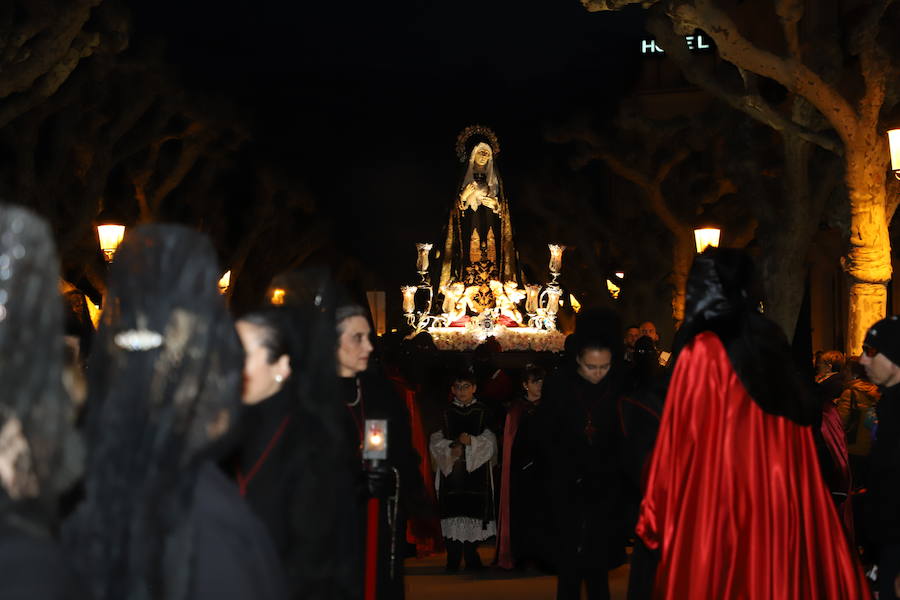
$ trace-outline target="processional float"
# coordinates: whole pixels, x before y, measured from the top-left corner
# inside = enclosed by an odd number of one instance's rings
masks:
[[[403,311],[413,336],[426,330],[440,350],[472,350],[489,337],[494,337],[505,350],[561,351],[565,337],[555,326],[563,292],[558,281],[561,270],[564,246],[548,243],[550,280],[545,285],[525,281],[518,264],[507,200],[496,162],[500,148],[494,131],[475,124],[463,130],[457,139],[456,152],[465,169],[447,224],[444,245],[435,250],[433,243],[417,243],[416,261],[419,283],[401,287]],[[431,257],[433,249],[435,258],[440,260],[440,277],[436,285],[431,282]]]

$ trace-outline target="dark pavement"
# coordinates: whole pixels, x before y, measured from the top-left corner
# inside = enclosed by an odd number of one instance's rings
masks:
[[[445,554],[419,559],[408,559],[406,563],[406,583],[407,599],[412,600],[551,600],[555,597],[555,577],[534,570],[518,571],[507,571],[490,568],[476,574],[463,571],[453,575],[444,573]],[[610,584],[613,600],[625,600],[629,570],[627,565],[610,572]],[[494,557],[494,547],[482,547],[480,553],[483,562],[488,565]]]

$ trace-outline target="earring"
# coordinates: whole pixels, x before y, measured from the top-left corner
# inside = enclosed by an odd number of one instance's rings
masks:
[[[283,376],[280,374],[276,374],[274,378],[275,382],[280,383],[283,381]]]

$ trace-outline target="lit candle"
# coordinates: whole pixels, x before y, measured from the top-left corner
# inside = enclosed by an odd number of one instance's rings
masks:
[[[548,247],[550,251],[550,258],[549,269],[550,273],[557,274],[561,272],[561,263],[564,246],[553,244],[549,244]]]
[[[388,444],[388,424],[387,420],[379,419],[366,419],[364,425],[366,433],[363,445],[363,459],[375,462],[387,458]]]
[[[539,296],[541,290],[541,286],[537,284],[526,284],[526,313],[533,314],[537,313]]]
[[[415,310],[415,296],[418,289],[416,286],[402,286],[401,290],[403,297],[403,311],[407,314],[412,314]]]
[[[429,253],[433,246],[431,243],[417,243],[416,245],[418,254],[417,257],[417,272],[422,273],[427,272],[429,267]]]

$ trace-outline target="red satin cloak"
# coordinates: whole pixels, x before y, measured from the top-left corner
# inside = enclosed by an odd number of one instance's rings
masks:
[[[717,335],[704,331],[682,351],[672,376],[636,530],[648,547],[661,551],[653,598],[674,600],[723,599],[794,600],[822,599],[834,600],[871,598],[860,567],[849,546],[829,494],[820,475],[811,429],[763,411],[749,396],[732,367]]]
[[[420,413],[416,399],[417,389],[407,382],[398,374],[394,374],[389,377],[399,395],[403,398],[409,414],[410,422],[411,443],[420,458],[419,471],[423,481],[426,499],[430,506],[435,507],[436,514],[437,501],[434,486],[433,473],[430,462],[430,453],[428,447],[428,438],[424,432]],[[406,541],[415,545],[418,559],[427,556],[443,551],[443,544],[440,531],[440,524],[438,518],[410,517],[407,523]]]

